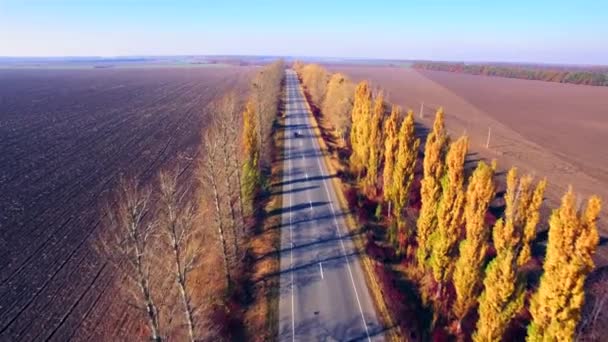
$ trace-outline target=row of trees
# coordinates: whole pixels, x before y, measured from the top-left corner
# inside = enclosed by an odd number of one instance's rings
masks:
[[[201,317],[202,308],[218,304],[227,299],[243,271],[243,261],[249,239],[248,233],[266,170],[270,163],[268,150],[273,121],[277,114],[284,71],[282,61],[263,68],[256,76],[243,112],[241,99],[234,93],[230,93],[209,106],[210,122],[202,133],[201,148],[198,159],[184,158],[190,161],[188,167],[162,171],[154,184],[146,185],[136,178],[122,179],[107,212],[109,220],[105,234],[100,240],[101,249],[125,274],[130,283],[121,286],[131,295],[129,301],[144,312],[152,341],[159,341],[169,336],[183,336],[182,327],[186,327],[188,340],[212,339],[217,327],[207,324],[207,317]],[[204,259],[212,260],[219,256],[224,282],[219,287],[219,292],[211,295],[219,299],[201,298],[201,290],[188,276],[202,267]],[[203,243],[210,235],[214,244]]]
[[[328,120],[335,131],[337,137],[340,138],[342,145],[346,145],[346,140],[351,128],[351,121],[350,116],[353,106],[355,86],[346,76],[340,73],[331,73],[321,66],[314,64],[304,64],[296,61],[293,67],[300,77],[305,88],[306,88],[313,106],[321,111]]]
[[[404,259],[406,264],[416,270],[416,281],[423,296],[433,312],[435,327],[455,326],[455,333],[461,336],[463,323],[471,319],[476,308],[478,317],[472,337],[477,341],[501,340],[515,316],[523,317],[526,308],[532,316],[528,331],[528,341],[572,340],[584,300],[584,281],[593,267],[592,257],[599,243],[596,223],[600,206],[600,199],[593,195],[581,211],[575,205],[575,197],[571,189],[563,197],[561,206],[554,210],[549,221],[549,235],[541,280],[528,301],[526,273],[532,266],[532,249],[540,217],[539,212],[547,182],[543,179],[535,183],[531,175],[519,177],[515,168],[507,173],[504,214],[492,225],[488,212],[491,203],[496,200],[495,162],[490,165],[480,161],[470,177],[465,169],[465,161],[468,149],[468,139],[465,135],[452,142],[445,128],[443,110],[438,111],[431,131],[426,138],[423,158],[419,158],[420,141],[416,136],[413,114],[410,110],[404,118],[399,107],[393,105],[388,116],[382,92],[373,94],[367,82],[361,82],[355,89],[351,118],[349,167],[364,195],[388,207],[389,242]],[[420,184],[420,209],[417,213],[410,205],[411,190],[418,177]],[[419,161],[422,169],[421,178],[416,172]]]
[[[544,67],[537,67],[510,65],[512,66],[499,65],[477,64],[454,63],[442,62],[419,62],[413,64],[413,67],[419,69],[444,71],[455,72],[477,75],[497,76],[502,77],[565,83],[579,84],[599,86],[608,86],[608,75],[605,70],[562,70],[565,68],[555,69],[551,69]]]

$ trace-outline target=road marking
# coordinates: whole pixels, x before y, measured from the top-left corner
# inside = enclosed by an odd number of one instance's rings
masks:
[[[292,247],[290,251],[291,276],[291,306],[292,328],[292,341],[295,342],[295,311],[294,306],[295,308],[294,301],[294,273],[293,250],[294,245],[293,238],[293,233],[292,216],[294,212],[290,211],[289,216],[290,234],[290,238]],[[291,142],[289,142],[288,157],[289,171],[292,172],[292,163],[289,157],[292,146]],[[289,207],[292,208],[292,191],[289,194]]]
[[[319,262],[320,274],[322,279],[324,279],[322,264],[322,262]]]
[[[340,241],[344,258],[345,258],[351,281],[359,309],[363,325],[366,332],[368,342],[371,341],[366,321],[363,312],[361,303],[359,298],[351,268],[349,260],[346,254],[346,249],[342,237],[342,233],[340,229],[335,215],[335,211],[333,205],[333,201],[326,184],[326,179],[322,178],[322,182],[330,204],[332,215],[338,234],[340,237]],[[320,177],[323,177],[324,172],[323,171],[324,167],[322,167],[319,156],[316,159],[321,173]],[[312,138],[314,146],[320,151],[322,151],[316,140]],[[310,126],[307,129],[311,137],[312,137],[312,133],[310,131]],[[308,118],[310,121],[310,114],[307,109]]]

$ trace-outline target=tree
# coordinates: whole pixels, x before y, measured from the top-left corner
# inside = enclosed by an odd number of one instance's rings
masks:
[[[464,136],[452,143],[446,157],[446,172],[441,181],[442,195],[437,210],[437,228],[431,235],[431,255],[430,264],[432,268],[434,278],[439,284],[438,295],[443,287],[449,278],[454,261],[454,253],[455,247],[461,234],[461,229],[463,222],[463,212],[465,197],[463,186],[464,180],[464,163],[467,151],[468,143],[468,138]]]
[[[549,232],[546,255],[539,287],[531,299],[530,310],[532,321],[528,329],[527,341],[563,341],[572,340],[585,298],[584,285],[587,276],[594,268],[593,258],[599,242],[599,236],[596,224],[602,204],[598,196],[590,197],[585,208],[582,212],[578,212],[575,204],[576,200],[571,187],[567,192],[562,199],[561,206],[552,213],[549,223]]]
[[[440,108],[437,112],[431,133],[428,135],[425,146],[423,165],[423,178],[421,182],[421,208],[417,224],[416,236],[418,245],[417,256],[417,260],[420,267],[424,266],[430,256],[431,247],[429,239],[432,232],[436,229],[437,223],[437,207],[441,197],[441,181],[444,171],[444,157],[446,152],[448,140],[444,125],[444,118],[443,109]]]
[[[524,223],[523,227],[522,244],[522,248],[518,257],[518,265],[524,265],[530,260],[532,255],[531,250],[531,245],[536,236],[536,230],[540,217],[539,211],[543,200],[544,193],[547,183],[546,178],[537,183],[536,187],[529,201],[522,203],[522,210],[521,208]]]
[[[220,192],[220,169],[219,165],[220,151],[220,145],[224,142],[215,138],[211,129],[204,134],[204,158],[201,160],[198,172],[199,172],[199,181],[211,191],[205,195],[209,196],[213,204],[214,214],[214,223],[217,230],[220,247],[223,259],[224,273],[226,285],[229,288],[231,284],[231,276],[230,271],[232,264],[227,245],[227,228],[224,219],[223,195]],[[236,248],[236,240],[234,240],[234,248]]]
[[[367,158],[364,160],[366,165],[366,176],[363,181],[366,192],[371,196],[375,196],[377,190],[378,168],[379,170],[382,153],[381,147],[383,143],[382,124],[385,111],[384,97],[382,93],[379,93],[374,99],[374,106],[372,116],[370,121],[366,123],[369,127],[369,137],[366,144],[366,154]]]
[[[397,153],[392,182],[394,199],[394,215],[397,221],[398,239],[398,250],[401,254],[405,252],[406,244],[407,240],[411,238],[410,233],[406,229],[402,214],[403,210],[409,202],[409,196],[410,190],[414,177],[414,172],[417,159],[420,141],[415,135],[414,128],[415,130],[413,113],[410,109],[400,128],[398,139]]]
[[[506,249],[511,249],[517,256],[517,251],[521,249],[521,234],[515,222],[515,218],[517,205],[517,186],[518,182],[517,177],[517,169],[514,167],[509,170],[506,179],[507,186],[504,198],[505,200],[505,207],[504,218],[500,224],[496,224],[493,230],[493,238],[494,246],[498,253]]]
[[[341,140],[342,144],[346,144],[347,135],[351,127],[351,114],[353,106],[354,94],[354,86],[350,80],[345,75],[338,73],[331,74],[331,76],[327,85],[327,89],[321,109],[324,116],[327,117],[338,136]]]
[[[518,275],[516,263],[516,255],[512,249],[505,249],[498,253],[496,257],[491,261],[487,268],[484,282],[484,290],[479,299],[479,318],[473,338],[475,342],[497,341],[501,340],[512,318],[520,311],[524,304],[524,290],[523,283]],[[502,219],[499,219],[496,224],[502,224]]]
[[[401,116],[401,110],[400,106],[392,105],[391,113],[385,124],[384,129],[385,133],[384,156],[383,183],[383,191],[384,201],[389,203],[389,215],[392,215],[391,204],[394,200],[395,187],[393,181],[393,176],[399,143],[399,136],[398,138]]]
[[[493,181],[494,169],[483,162],[480,162],[470,179],[467,188],[464,212],[466,234],[466,238],[460,245],[460,254],[455,266],[453,281],[456,294],[456,300],[452,310],[459,321],[459,327],[462,320],[477,303],[477,298],[481,292],[484,262],[489,244],[490,232],[484,221],[489,205],[495,194]]]
[[[120,178],[113,205],[108,207],[107,214],[109,222],[107,232],[109,239],[103,239],[101,248],[106,251],[112,260],[116,260],[116,264],[124,271],[130,281],[134,291],[129,291],[136,301],[135,306],[143,310],[146,314],[150,331],[150,338],[155,341],[161,341],[159,318],[159,313],[152,294],[150,283],[150,270],[151,264],[150,259],[149,240],[156,226],[153,218],[147,217],[151,214],[150,205],[151,191],[147,188],[143,187],[134,179]]]
[[[303,84],[310,96],[313,105],[320,109],[325,97],[330,76],[329,72],[318,64],[307,64],[300,69],[299,73]]]
[[[372,95],[367,82],[362,81],[356,87],[352,113],[351,115],[352,121],[352,127],[350,137],[352,152],[350,158],[350,166],[353,173],[360,175],[364,168],[366,157],[366,148],[369,136],[369,128],[368,123],[371,116]]]
[[[160,204],[161,214],[159,222],[173,256],[173,262],[175,273],[175,282],[178,287],[185,319],[187,323],[190,340],[195,342],[197,324],[195,316],[195,309],[192,302],[192,290],[188,281],[188,276],[200,260],[202,251],[200,241],[195,240],[201,238],[194,221],[195,215],[195,207],[189,199],[189,189],[178,184],[179,169],[176,169],[172,172],[162,171],[159,176]]]
[[[244,212],[251,213],[254,211],[254,200],[261,181],[261,176],[259,166],[259,146],[257,136],[255,106],[252,101],[248,101],[243,114],[243,139],[244,161],[242,172],[241,191],[245,204]]]

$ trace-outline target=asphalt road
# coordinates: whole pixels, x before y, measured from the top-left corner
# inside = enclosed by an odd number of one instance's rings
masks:
[[[360,265],[358,253],[349,235],[331,178],[323,162],[323,156],[313,129],[312,114],[307,109],[301,87],[293,70],[286,70],[286,105],[284,167],[284,174],[282,182],[282,210],[280,268],[279,341],[384,341],[381,327]]]

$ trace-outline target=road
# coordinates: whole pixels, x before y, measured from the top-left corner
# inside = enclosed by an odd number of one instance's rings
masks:
[[[286,91],[285,148],[283,156],[282,203],[282,222],[280,264],[279,341],[384,341],[384,336],[363,273],[357,252],[344,220],[344,213],[340,207],[331,178],[322,159],[323,155],[315,134],[312,115],[306,106],[301,87],[294,71],[286,70]]]

